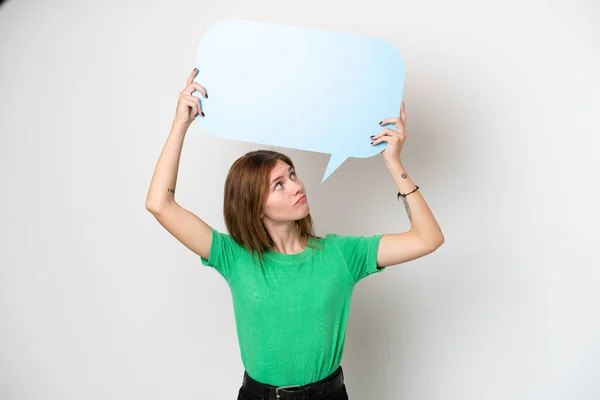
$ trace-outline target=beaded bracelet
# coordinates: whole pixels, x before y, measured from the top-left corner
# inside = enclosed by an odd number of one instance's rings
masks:
[[[419,188],[419,186],[415,185],[415,189],[408,193],[404,194],[398,192],[397,197],[398,202],[400,199],[400,197],[402,197],[404,198],[410,194],[416,192]]]

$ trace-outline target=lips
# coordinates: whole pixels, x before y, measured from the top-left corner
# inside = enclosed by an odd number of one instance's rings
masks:
[[[306,195],[303,195],[303,196],[299,198],[297,202],[294,204],[297,204],[301,201],[305,199],[306,199]]]

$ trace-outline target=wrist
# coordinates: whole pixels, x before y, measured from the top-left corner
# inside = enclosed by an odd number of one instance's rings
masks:
[[[389,161],[386,160],[386,163],[388,167],[392,172],[395,171],[404,171],[404,168],[402,163],[400,159],[395,159],[397,160]]]
[[[186,122],[175,119],[172,124],[171,132],[181,133],[185,134],[191,124]]]

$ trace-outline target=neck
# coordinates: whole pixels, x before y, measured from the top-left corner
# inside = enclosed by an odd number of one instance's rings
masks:
[[[289,224],[278,226],[265,227],[274,243],[274,251],[285,254],[296,254],[301,252],[306,248],[307,242],[306,238],[301,237],[294,221]]]

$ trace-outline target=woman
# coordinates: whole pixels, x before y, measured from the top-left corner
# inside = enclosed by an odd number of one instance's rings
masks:
[[[385,140],[387,146],[382,153],[399,191],[398,199],[402,198],[411,224],[410,230],[403,233],[368,236],[344,236],[331,234],[318,238],[314,232],[305,188],[288,157],[278,152],[261,150],[247,153],[233,164],[225,182],[224,213],[228,234],[219,232],[176,203],[174,196],[180,154],[187,129],[197,114],[204,116],[199,99],[191,94],[196,90],[208,99],[206,88],[193,81],[197,73],[195,68],[179,98],[171,132],[158,161],[149,190],[146,207],[166,229],[187,247],[201,257],[201,263],[217,270],[227,280],[232,295],[238,338],[245,372],[237,400],[282,399],[347,399],[341,362],[352,291],[358,281],[387,267],[418,258],[432,252],[444,242],[442,232],[417,187],[407,175],[400,160],[400,153],[407,134],[405,129],[406,113],[402,104],[400,117],[383,119],[379,125],[394,124],[397,130],[387,128],[371,137],[373,146]]]

